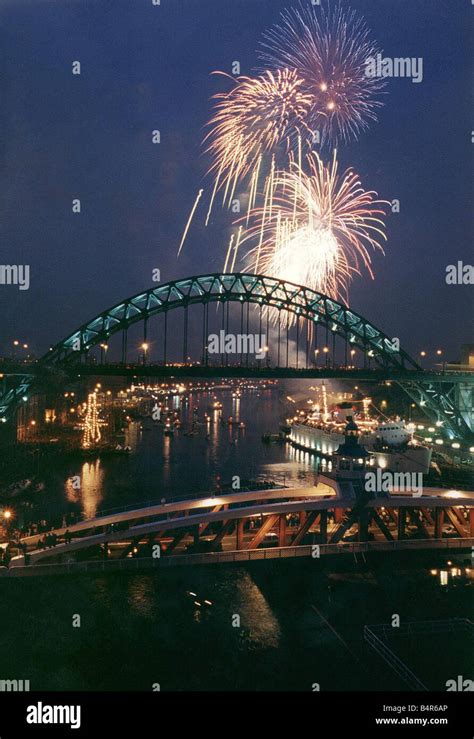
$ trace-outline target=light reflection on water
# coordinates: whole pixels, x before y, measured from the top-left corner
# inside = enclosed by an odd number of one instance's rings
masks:
[[[244,639],[251,645],[258,646],[259,648],[278,647],[280,639],[280,626],[276,616],[270,607],[262,591],[247,572],[243,572],[238,581],[238,587],[236,603],[237,607],[237,612],[241,619],[241,625],[244,629]]]
[[[277,390],[259,393],[243,392],[241,397],[233,397],[230,391],[220,391],[217,395],[223,409],[213,409],[214,393],[203,393],[181,400],[181,428],[171,436],[166,436],[160,426],[152,425],[150,420],[144,419],[143,424],[134,422],[127,427],[125,437],[119,443],[132,447],[129,455],[109,456],[85,463],[81,461],[59,463],[40,472],[45,482],[45,490],[35,500],[31,515],[35,518],[61,517],[66,512],[82,513],[88,517],[101,510],[161,499],[214,491],[219,477],[222,483],[230,483],[234,475],[245,481],[261,477],[292,485],[313,483],[318,461],[306,453],[297,452],[287,444],[264,444],[261,437],[267,432],[275,433],[284,415]],[[196,433],[189,433],[196,418],[200,421]],[[80,488],[73,481],[80,479]],[[237,426],[242,421],[246,428]],[[228,423],[231,416],[234,423]]]
[[[96,516],[100,504],[103,498],[103,493],[104,471],[102,468],[100,458],[92,462],[83,462],[81,469],[80,474],[67,479],[65,485],[66,495],[69,502],[75,503],[79,502],[81,507],[81,512],[84,518],[92,518]]]

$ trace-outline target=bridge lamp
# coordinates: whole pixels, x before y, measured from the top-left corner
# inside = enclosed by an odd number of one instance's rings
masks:
[[[324,347],[323,350],[324,353],[328,353],[329,352],[329,348],[328,347]]]
[[[13,343],[14,346],[18,346],[19,345],[19,341],[18,340],[14,340]]]
[[[436,352],[437,355],[440,356],[441,356],[443,352],[442,351],[441,349],[438,349]]]
[[[7,520],[11,519],[12,515],[12,513],[10,510],[6,509],[3,512],[3,517],[6,521]]]
[[[427,354],[426,351],[421,351],[420,354],[421,357],[426,357]]]
[[[23,348],[26,349],[28,349],[28,345],[26,342],[24,345],[23,343]]]
[[[458,443],[452,443],[452,445],[451,445],[453,449],[458,449],[460,448],[460,444]]]

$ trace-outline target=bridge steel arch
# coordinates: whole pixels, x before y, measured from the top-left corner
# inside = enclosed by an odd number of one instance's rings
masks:
[[[80,327],[74,332],[54,346],[41,360],[46,363],[65,362],[84,354],[94,347],[106,341],[114,334],[139,321],[145,320],[157,314],[195,304],[236,302],[253,304],[291,313],[310,322],[328,327],[332,333],[341,336],[350,344],[360,349],[371,359],[384,368],[392,368],[422,370],[405,351],[393,345],[392,340],[379,329],[349,308],[322,294],[305,287],[267,276],[242,273],[232,274],[215,273],[170,282],[153,288],[127,299],[100,314]]]
[[[334,336],[342,337],[348,346],[357,348],[363,352],[364,364],[373,362],[388,372],[398,370],[414,374],[409,381],[395,379],[424,409],[430,417],[443,418],[445,427],[451,437],[464,437],[472,432],[452,403],[446,410],[446,399],[442,396],[437,400],[430,396],[427,403],[422,377],[423,370],[407,352],[378,328],[350,308],[312,289],[269,276],[244,273],[213,273],[173,281],[153,287],[116,304],[85,323],[51,348],[38,363],[45,372],[74,365],[93,348],[108,341],[110,337],[121,331],[125,337],[129,326],[141,321],[145,322],[145,336],[147,320],[160,313],[165,315],[172,310],[198,304],[225,303],[233,302],[258,306],[292,314],[316,326],[321,325]],[[0,395],[0,420],[6,419],[35,386],[36,378],[25,374],[12,389]],[[126,343],[122,341],[122,355],[126,358]]]

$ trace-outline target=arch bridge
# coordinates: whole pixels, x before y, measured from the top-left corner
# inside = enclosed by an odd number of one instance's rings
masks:
[[[472,433],[471,412],[458,407],[455,377],[444,374],[429,376],[399,344],[366,319],[348,307],[309,288],[263,275],[240,273],[213,273],[169,282],[149,289],[118,303],[89,320],[55,345],[37,363],[20,365],[9,373],[7,367],[0,388],[0,420],[5,421],[14,414],[20,404],[49,382],[67,381],[78,374],[127,374],[135,372],[142,375],[168,376],[172,373],[195,375],[269,376],[342,377],[361,376],[375,379],[392,379],[400,384],[432,421],[441,423],[450,438],[466,438]],[[242,337],[230,355],[227,343],[229,337]],[[116,363],[108,361],[112,354],[112,343],[118,338],[120,344],[113,349],[118,354]],[[155,330],[151,320],[156,316],[161,317],[160,328]],[[153,362],[150,347],[157,348],[158,356]],[[259,344],[248,345],[251,337]],[[137,325],[141,323],[141,333],[137,334]],[[211,335],[218,348],[212,347]],[[191,313],[191,306],[199,306]]]

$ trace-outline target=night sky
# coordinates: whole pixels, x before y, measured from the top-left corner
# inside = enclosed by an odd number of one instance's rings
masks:
[[[160,268],[162,280],[222,270],[232,214],[216,208],[210,228],[203,228],[203,212],[195,219],[183,254],[176,256],[183,228],[209,163],[200,144],[210,112],[210,96],[222,88],[222,81],[209,75],[215,68],[230,72],[232,61],[239,60],[242,74],[252,74],[261,35],[294,0],[161,0],[161,7],[149,0],[0,0],[0,263],[31,265],[31,287],[25,292],[14,286],[0,286],[0,356],[10,353],[12,339],[26,340],[38,355],[95,314],[126,297],[152,286],[152,269]],[[472,341],[473,286],[446,286],[445,267],[460,260],[472,264],[471,172],[472,166],[469,27],[474,9],[468,0],[352,0],[341,4],[361,12],[387,57],[424,57],[423,81],[416,85],[409,79],[392,79],[378,121],[354,143],[338,147],[341,166],[354,165],[367,189],[375,189],[383,199],[399,198],[402,212],[388,216],[386,256],[374,255],[375,280],[366,274],[352,283],[350,306],[392,336],[398,336],[407,351],[444,349],[446,358],[457,358],[460,344]],[[72,214],[72,198],[81,198],[82,214]],[[72,75],[72,61],[81,61],[82,75]],[[152,144],[152,130],[161,130],[161,145]]]

